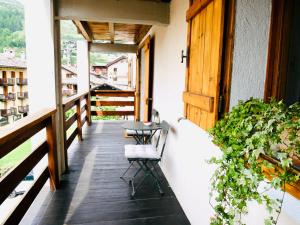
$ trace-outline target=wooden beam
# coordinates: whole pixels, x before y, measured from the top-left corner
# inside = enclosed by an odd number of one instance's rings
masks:
[[[78,30],[78,32],[82,34],[85,39],[89,42],[92,42],[93,38],[92,32],[91,31],[89,27],[87,22],[85,21],[73,20],[73,22],[76,26]]]
[[[135,43],[138,44],[142,41],[147,34],[149,30],[150,30],[152,26],[142,26],[139,31],[137,35],[136,33],[135,39]]]
[[[58,11],[56,17],[56,19],[78,20],[82,21],[105,22],[123,23],[132,24],[164,25],[168,25],[170,20],[170,3],[168,2],[149,1],[133,0],[109,0],[111,1],[103,0],[59,0],[58,3]]]
[[[113,53],[136,53],[138,48],[137,45],[119,44],[109,44],[95,43],[91,43],[90,53],[91,52],[99,52],[104,53],[102,52]]]
[[[114,43],[115,30],[114,29],[114,23],[110,22],[109,23],[109,31],[110,35],[111,43]]]

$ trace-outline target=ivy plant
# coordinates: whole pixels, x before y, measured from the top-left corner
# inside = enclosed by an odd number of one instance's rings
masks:
[[[267,191],[272,188],[278,189],[282,188],[284,192],[286,182],[287,183],[298,181],[299,176],[292,172],[293,163],[292,158],[300,156],[300,143],[299,139],[300,121],[300,108],[299,104],[295,104],[288,107],[281,102],[273,99],[268,103],[258,99],[251,99],[247,101],[242,101],[220,120],[216,124],[210,131],[214,143],[220,147],[222,154],[219,158],[213,157],[208,162],[217,166],[217,167],[211,179],[210,203],[214,209],[215,214],[211,219],[211,225],[238,224],[245,224],[242,220],[242,216],[248,213],[248,202],[253,201],[265,205],[270,214],[265,220],[265,225],[277,224],[278,219],[281,209],[284,196],[280,199],[273,199],[269,196]],[[261,158],[262,153],[279,161],[277,166]],[[262,167],[273,171],[270,181],[266,179]]]

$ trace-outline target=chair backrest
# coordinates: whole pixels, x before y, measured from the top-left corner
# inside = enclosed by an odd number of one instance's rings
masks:
[[[157,110],[153,109],[152,108],[151,121],[155,123],[160,123],[160,121],[159,112]]]
[[[166,121],[162,121],[162,123],[160,125],[162,129],[160,130],[160,134],[157,141],[157,146],[156,146],[158,151],[160,152],[160,157],[162,158],[164,152],[167,139],[167,137],[169,132],[170,126]]]

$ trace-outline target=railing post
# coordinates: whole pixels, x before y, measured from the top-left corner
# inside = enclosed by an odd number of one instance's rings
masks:
[[[91,126],[92,121],[91,118],[91,92],[89,92],[86,96],[86,103],[87,107],[86,111],[87,121],[88,126]]]
[[[50,186],[51,190],[54,190],[59,187],[59,180],[57,155],[56,142],[56,135],[55,118],[55,114],[53,114],[49,119],[47,122],[46,129],[46,136],[48,147],[48,166],[50,177]]]
[[[64,105],[62,106],[63,110],[63,116],[62,114],[63,121],[62,119],[63,123],[63,136],[64,148],[64,152],[65,170],[67,173],[68,169],[68,161],[67,146],[67,136],[66,121],[66,111]]]
[[[136,96],[134,93],[134,121],[136,121]]]
[[[81,98],[79,98],[76,102],[76,106],[77,122],[78,136],[78,140],[81,141],[83,140],[82,135],[82,131],[81,116]]]

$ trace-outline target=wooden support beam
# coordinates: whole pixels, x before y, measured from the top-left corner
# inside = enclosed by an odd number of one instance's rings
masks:
[[[89,27],[87,22],[85,21],[73,20],[73,22],[76,26],[78,30],[78,32],[82,34],[85,39],[89,42],[92,42],[93,38],[92,32],[91,31]]]
[[[136,53],[138,48],[137,45],[119,44],[109,44],[95,43],[91,43],[90,47],[90,52],[99,52],[104,53],[102,52],[111,53]]]
[[[109,23],[109,31],[110,35],[111,43],[114,43],[115,30],[114,29],[114,23],[110,22]]]
[[[163,25],[168,25],[170,20],[170,3],[168,2],[151,1],[131,0],[83,0],[59,0],[58,3],[58,11],[56,15],[56,19],[78,20],[81,21],[108,22],[134,24]]]

